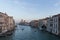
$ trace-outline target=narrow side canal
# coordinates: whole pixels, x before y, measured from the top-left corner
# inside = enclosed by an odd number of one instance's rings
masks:
[[[1,37],[0,36],[0,40],[60,40],[60,37],[58,37],[48,33],[49,32],[44,32],[40,31],[36,28],[32,28],[29,26],[25,26],[17,25],[16,29],[11,36]]]

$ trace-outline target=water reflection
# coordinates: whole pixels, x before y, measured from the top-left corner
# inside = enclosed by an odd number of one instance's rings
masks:
[[[31,28],[28,26],[23,26],[19,25],[21,26],[18,25],[18,26],[13,34],[14,35],[4,37],[0,37],[0,40],[60,40],[60,38],[46,32],[39,31],[37,28]],[[23,32],[22,30],[23,28]]]

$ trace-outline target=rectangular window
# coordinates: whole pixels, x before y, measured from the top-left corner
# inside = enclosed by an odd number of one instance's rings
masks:
[[[3,24],[3,22],[0,22],[0,24]]]
[[[57,22],[57,18],[56,17],[55,22]]]
[[[53,24],[50,24],[50,26],[53,26]]]

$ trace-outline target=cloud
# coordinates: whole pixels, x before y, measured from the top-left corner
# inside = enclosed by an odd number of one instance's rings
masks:
[[[16,4],[19,4],[19,0],[14,0],[15,5]]]
[[[60,1],[56,3],[55,4],[54,6],[58,7],[59,5],[60,7]]]

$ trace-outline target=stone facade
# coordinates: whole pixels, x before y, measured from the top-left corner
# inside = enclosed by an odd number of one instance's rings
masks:
[[[38,27],[38,20],[33,20],[30,22],[30,26],[33,27]]]
[[[53,34],[60,35],[60,14],[52,16],[53,20],[53,24],[52,31]]]
[[[48,21],[47,19],[47,30],[48,32],[52,32],[53,22],[53,21],[52,17],[49,17]]]
[[[14,27],[15,23],[14,25],[13,17],[9,16],[5,13],[0,12],[0,33],[6,31],[8,31],[9,28],[11,31],[12,28],[10,27]]]
[[[45,19],[40,19],[38,25],[39,29],[42,30],[46,28],[47,26],[47,19],[49,18],[43,18]]]
[[[10,17],[9,15],[8,20],[8,28],[6,29],[11,30],[13,30],[15,25],[15,23],[13,17]]]
[[[57,35],[60,35],[60,14],[56,14],[58,15],[55,15],[49,18],[47,22],[47,31]]]

